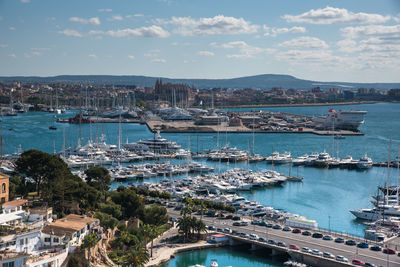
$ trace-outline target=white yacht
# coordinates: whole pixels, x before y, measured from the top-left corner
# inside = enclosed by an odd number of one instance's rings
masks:
[[[355,216],[360,219],[372,221],[375,221],[382,218],[396,217],[400,217],[400,208],[399,206],[389,205],[382,205],[384,206],[379,206],[376,208],[370,209],[350,210],[351,213]]]
[[[297,166],[304,165],[307,160],[309,157],[310,156],[306,154],[302,156],[300,156],[292,160],[292,162],[293,166]]]
[[[340,110],[336,112],[334,109],[330,109],[327,116],[313,117],[312,119],[315,124],[320,125],[326,128],[333,129],[331,128],[348,130],[357,131],[359,126],[364,123],[364,117],[367,111],[352,110],[348,111],[344,111]]]
[[[155,153],[175,153],[182,147],[174,142],[173,142],[161,137],[159,132],[158,130],[156,134],[155,134],[153,139],[141,140],[135,143],[127,143],[123,144],[124,147],[129,150],[138,151],[151,151]]]
[[[367,169],[371,168],[373,164],[372,159],[367,156],[367,154],[365,154],[364,157],[360,158],[360,159],[357,164],[357,168],[360,169]]]
[[[291,153],[289,152],[285,152],[282,154],[281,154],[278,152],[274,152],[270,155],[272,156],[267,157],[266,159],[268,163],[281,164],[283,164],[290,163],[292,159],[291,157]]]
[[[329,163],[332,159],[330,155],[325,151],[319,154],[317,159],[313,162],[313,165],[317,167],[328,167]]]

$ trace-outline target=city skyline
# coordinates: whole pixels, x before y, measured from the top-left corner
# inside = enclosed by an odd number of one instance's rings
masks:
[[[67,74],[74,75],[139,75],[174,78],[230,78],[268,73],[293,75],[298,78],[323,81],[376,82],[399,82],[398,71],[400,64],[400,3],[393,0],[377,1],[291,1],[268,2],[264,1],[203,1],[199,4],[194,2],[173,0],[133,1],[73,1],[27,0],[9,1],[0,1],[0,58],[3,63],[0,67],[0,76],[50,76]]]

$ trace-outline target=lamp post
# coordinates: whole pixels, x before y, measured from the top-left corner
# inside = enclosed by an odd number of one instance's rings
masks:
[[[330,220],[331,216],[329,214],[328,217],[328,225],[329,233],[331,233]]]

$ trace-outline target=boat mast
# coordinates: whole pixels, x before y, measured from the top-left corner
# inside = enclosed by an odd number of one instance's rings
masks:
[[[391,153],[391,149],[392,139],[390,139],[389,144],[388,158],[387,167],[387,180],[386,184],[387,188],[386,189],[386,204],[388,204],[389,192],[389,186],[390,170],[390,163]]]

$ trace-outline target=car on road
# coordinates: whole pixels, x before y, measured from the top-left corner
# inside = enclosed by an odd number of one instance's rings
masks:
[[[301,251],[307,253],[311,253],[311,249],[307,247],[302,247]]]
[[[223,229],[221,228],[217,228],[217,230],[215,231],[222,232],[223,232]]]
[[[289,247],[289,249],[296,250],[300,250],[300,249],[297,245],[293,244],[290,244]]]
[[[382,247],[377,245],[373,246],[372,247],[371,245],[370,250],[375,251],[382,251]]]
[[[222,232],[230,234],[232,233],[232,230],[229,228],[224,228],[224,231]]]
[[[234,221],[232,225],[235,226],[241,226],[241,223],[239,221],[235,221],[235,223]]]
[[[345,241],[343,238],[339,237],[335,239],[334,242],[339,243],[344,243]]]
[[[268,239],[268,244],[276,245],[278,243],[274,240],[270,239],[269,241]]]
[[[259,238],[259,236],[255,234],[250,234],[250,239],[253,240],[258,240]]]
[[[337,255],[336,258],[337,261],[344,262],[348,262],[348,259],[341,255]]]
[[[248,226],[248,222],[245,221],[241,221],[240,224],[240,226]]]
[[[312,237],[315,238],[322,238],[323,236],[323,234],[316,232],[312,234]]]
[[[283,247],[287,247],[286,243],[284,242],[279,241],[277,244],[278,246]]]
[[[300,233],[301,233],[301,230],[297,228],[296,228],[292,230],[292,233],[297,233],[295,234]]]
[[[230,214],[226,216],[225,215],[225,219],[231,219],[234,217],[232,216],[234,215]]]
[[[311,252],[313,255],[322,256],[323,254],[320,250],[316,249],[313,249]]]
[[[259,225],[260,223],[260,221],[258,220],[252,220],[251,223],[253,225]]]
[[[360,265],[364,266],[365,264],[366,263],[358,259],[354,259],[352,262],[352,264],[356,265]]]
[[[286,232],[292,231],[292,228],[288,226],[285,226],[285,228],[284,226],[282,230],[284,231],[288,231]]]
[[[365,262],[365,266],[374,267],[376,267],[376,265],[372,263],[368,262]]]
[[[334,240],[333,239],[333,237],[329,235],[325,235],[325,237],[324,235],[322,239],[328,241]]]
[[[274,225],[270,223],[266,223],[265,227],[270,228],[274,227],[272,226]]]
[[[240,221],[241,219],[241,217],[239,216],[233,216],[232,220],[236,221]]]
[[[267,239],[263,237],[259,237],[258,241],[263,242],[267,242]]]
[[[332,253],[328,252],[323,252],[323,257],[327,258],[334,259],[335,257]]]
[[[267,223],[265,221],[259,222],[258,226],[259,225],[260,226],[266,226]]]
[[[388,248],[384,248],[382,252],[385,254],[390,254],[391,255],[396,254],[396,251],[392,249]]]
[[[282,229],[281,225],[277,224],[276,224],[271,228],[276,229]]]
[[[250,235],[246,233],[242,233],[241,232],[240,237],[245,238],[249,238],[250,236]]]
[[[361,242],[357,244],[357,247],[362,248],[369,248],[369,244],[366,242]]]
[[[345,243],[346,245],[351,246],[355,246],[356,244],[357,243],[353,240],[347,240]]]
[[[307,236],[311,236],[312,233],[308,231],[304,231],[303,230],[302,235]]]

